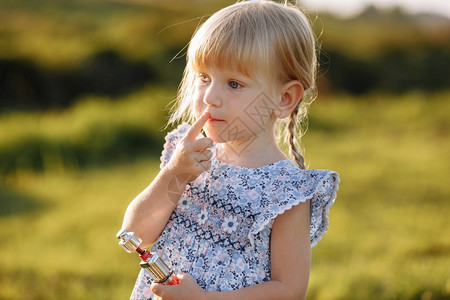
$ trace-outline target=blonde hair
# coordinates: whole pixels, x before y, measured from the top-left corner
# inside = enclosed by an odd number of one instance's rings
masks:
[[[302,99],[292,112],[288,120],[280,120],[277,124],[275,132],[279,143],[289,145],[289,154],[301,168],[305,168],[303,157],[300,150],[300,139],[303,133],[302,129],[306,123],[307,107],[315,99],[316,91],[315,84],[317,64],[316,53],[316,41],[308,20],[304,14],[296,7],[286,2],[282,4],[266,0],[253,0],[239,2],[218,11],[200,26],[192,38],[187,51],[187,63],[180,86],[177,99],[168,123],[182,121],[193,122],[195,118],[192,103],[194,91],[195,71],[200,66],[212,65],[229,68],[233,66],[234,70],[251,77],[268,79],[269,86],[286,83],[292,80],[297,80],[302,84],[305,91]]]

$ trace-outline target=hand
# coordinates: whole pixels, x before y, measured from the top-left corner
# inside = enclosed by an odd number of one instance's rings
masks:
[[[159,299],[164,300],[183,300],[196,299],[194,300],[206,299],[206,291],[201,288],[196,282],[193,277],[188,274],[183,273],[181,274],[176,274],[180,281],[179,285],[165,285],[153,282],[150,288],[153,293],[158,296]]]
[[[172,176],[179,182],[183,182],[185,183],[190,182],[197,178],[201,173],[209,169],[211,165],[210,160],[212,156],[212,152],[208,149],[213,146],[213,141],[209,138],[206,137],[197,139],[203,127],[209,118],[209,114],[205,112],[199,118],[192,126],[177,146],[169,162],[166,167]]]

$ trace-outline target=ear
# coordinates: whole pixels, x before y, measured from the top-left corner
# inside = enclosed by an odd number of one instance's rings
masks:
[[[297,80],[292,80],[282,86],[281,91],[281,96],[280,100],[278,104],[278,109],[274,113],[277,118],[284,118],[289,116],[294,109],[300,102],[303,96],[304,90],[303,85]]]

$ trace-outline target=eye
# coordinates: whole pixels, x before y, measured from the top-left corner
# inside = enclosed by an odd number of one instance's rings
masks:
[[[202,73],[198,74],[198,79],[202,84],[206,84],[210,82],[212,80],[205,74]]]
[[[233,89],[238,89],[242,87],[242,86],[239,82],[232,80],[228,82],[228,85]]]

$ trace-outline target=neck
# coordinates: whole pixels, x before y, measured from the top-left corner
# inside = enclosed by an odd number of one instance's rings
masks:
[[[254,136],[250,138],[242,140],[223,143],[219,144],[216,155],[217,159],[223,163],[245,167],[250,168],[257,168],[277,161],[286,159],[285,155],[279,148],[273,136],[268,139],[261,136]]]

